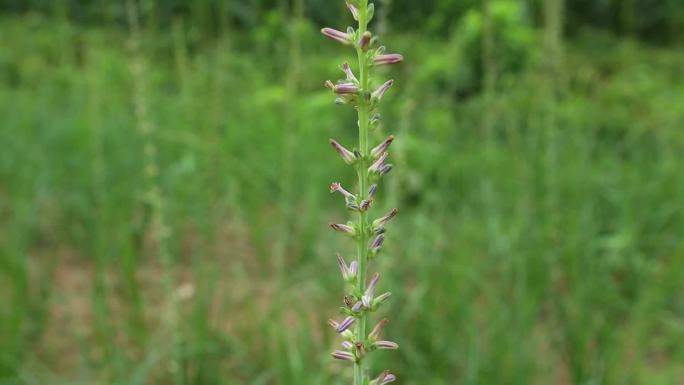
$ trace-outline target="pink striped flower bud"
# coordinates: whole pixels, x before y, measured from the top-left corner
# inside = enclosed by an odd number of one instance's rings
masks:
[[[379,273],[375,272],[373,275],[362,297],[363,305],[367,308],[371,308],[372,302],[374,295],[375,289],[379,280]]]
[[[383,152],[378,158],[368,169],[369,172],[372,173],[380,171],[380,169],[384,166],[384,162],[389,154],[387,152]]]
[[[325,36],[331,39],[339,42],[346,45],[351,44],[353,40],[352,36],[348,33],[343,32],[335,29],[326,27],[326,28],[321,29],[321,33]]]
[[[329,141],[331,145],[337,153],[341,156],[345,163],[346,163],[350,165],[354,164],[356,162],[356,158],[353,152],[350,151],[333,139],[329,139]]]
[[[353,349],[354,347],[353,343],[349,341],[343,341],[341,344],[341,345],[344,349],[349,350]]]
[[[349,1],[347,0],[346,3],[346,5],[352,15],[354,19],[354,20],[358,21],[359,19],[359,15],[358,8]]]
[[[379,337],[381,332],[385,325],[389,322],[388,319],[384,318],[379,321],[375,326],[368,336],[368,339],[373,342],[377,340]]]
[[[381,341],[376,341],[373,345],[375,348],[380,349],[395,350],[399,348],[399,346],[397,343],[390,341],[385,341],[379,340]]]
[[[348,225],[331,223],[330,226],[333,230],[343,233],[350,236],[355,236],[356,232],[354,228]]]
[[[332,319],[329,319],[328,324],[332,327],[334,328],[337,333],[342,333],[348,329],[355,321],[355,317],[347,316],[343,321],[338,323],[338,322]]]
[[[370,153],[373,158],[377,158],[378,157],[387,151],[394,139],[394,135],[391,135],[388,137],[382,142],[378,145],[372,149]]]
[[[377,228],[382,226],[397,215],[398,211],[398,209],[397,208],[393,208],[393,209],[382,217],[375,220],[372,224],[374,228]]]
[[[371,98],[374,100],[381,100],[382,98],[389,89],[393,84],[393,80],[391,79],[384,83],[379,87],[371,94]]]
[[[334,92],[339,95],[348,95],[357,94],[359,90],[358,86],[354,83],[342,83],[334,84],[329,80],[324,83],[325,87],[330,89]]]
[[[400,54],[392,53],[390,54],[386,54],[376,55],[374,58],[374,65],[378,66],[381,65],[397,64],[403,61],[403,56]]]
[[[337,350],[332,353],[332,357],[339,360],[352,361],[352,362],[356,361],[356,357],[351,352]]]
[[[352,201],[352,202],[356,200],[356,196],[352,194],[343,188],[340,183],[336,182],[333,182],[330,186],[330,191],[331,193],[338,192],[344,196],[346,201]]]
[[[384,385],[392,382],[396,380],[396,376],[392,374],[388,371],[390,370],[386,370],[382,373],[375,379],[370,382],[369,385]]]
[[[348,63],[346,62],[339,67],[345,73],[347,80],[354,83],[358,83],[358,80],[353,73]]]
[[[336,253],[337,262],[341,272],[343,279],[347,282],[351,282],[355,280],[358,268],[354,266],[354,272],[351,267],[356,261],[352,262],[351,266],[347,266],[346,262],[345,262],[343,257],[338,253]]]

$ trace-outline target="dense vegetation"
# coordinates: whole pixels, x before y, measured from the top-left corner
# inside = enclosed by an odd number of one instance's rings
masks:
[[[342,1],[157,0],[144,2],[0,0],[0,272],[0,384],[346,384],[344,368],[329,361],[333,338],[325,323],[340,290],[333,251],[352,247],[325,229],[327,223],[345,218],[327,189],[332,177],[350,185],[355,177],[326,145],[330,136],[353,143],[353,111],[332,108],[320,80],[338,76],[330,71],[346,57],[317,34],[320,26],[350,23]],[[387,178],[379,211],[400,205],[403,210],[379,260],[385,287],[394,293],[388,337],[402,345],[390,365],[404,384],[680,384],[684,382],[684,49],[684,5],[680,1],[446,0],[433,1],[381,0],[374,28],[392,30],[386,43],[405,55],[405,63],[392,71],[399,79],[384,108],[387,130],[398,134],[392,152],[398,172]],[[387,367],[389,357],[379,354],[379,369]]]

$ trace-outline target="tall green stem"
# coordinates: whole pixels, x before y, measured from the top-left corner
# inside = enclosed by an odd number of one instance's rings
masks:
[[[365,53],[357,44],[357,52],[360,76],[360,95],[358,107],[359,149],[365,160],[368,153],[368,127],[369,117],[368,104],[369,84],[368,67],[365,58]],[[362,294],[365,289],[366,278],[367,246],[368,241],[366,233],[367,221],[367,212],[363,209],[359,214],[359,226],[361,230],[357,247],[357,257],[359,269],[357,280],[357,291]],[[357,170],[359,186],[359,195],[361,200],[366,199],[368,192],[368,165],[364,162],[360,162]],[[368,1],[362,0],[359,5],[359,36],[366,32],[367,26],[366,12]],[[364,360],[362,359],[354,363],[354,385],[364,385]],[[367,315],[363,314],[356,324],[356,335],[357,341],[364,341],[366,336],[366,325]]]

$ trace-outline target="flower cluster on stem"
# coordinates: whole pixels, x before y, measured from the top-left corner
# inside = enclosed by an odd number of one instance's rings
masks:
[[[358,145],[351,151],[335,140],[330,138],[330,144],[344,162],[356,170],[358,181],[358,192],[352,193],[335,181],[330,186],[330,192],[342,195],[347,209],[354,213],[358,220],[345,223],[333,223],[329,227],[353,239],[358,247],[356,259],[348,264],[340,254],[336,255],[343,280],[349,285],[343,300],[344,306],[340,308],[343,317],[341,321],[329,320],[330,326],[344,338],[340,349],[331,353],[334,359],[352,362],[354,369],[354,385],[382,385],[395,381],[395,376],[386,370],[372,380],[367,374],[366,362],[369,353],[379,349],[398,349],[398,343],[380,339],[381,332],[388,320],[381,318],[369,333],[367,329],[370,313],[377,311],[391,296],[390,292],[376,293],[381,275],[376,272],[368,279],[369,262],[380,253],[385,239],[386,224],[398,214],[397,208],[372,221],[369,216],[378,188],[378,181],[392,170],[392,165],[387,163],[389,148],[395,137],[390,136],[372,148],[369,144],[369,132],[378,126],[380,119],[378,105],[393,84],[394,80],[388,80],[375,88],[371,88],[370,72],[373,67],[400,63],[403,59],[402,54],[386,53],[383,46],[376,47],[378,39],[367,28],[374,15],[374,5],[367,0],[345,0],[352,17],[358,22],[357,28],[349,27],[345,32],[330,28],[322,28],[322,34],[335,41],[353,48],[357,55],[357,77],[348,62],[339,65],[344,77],[336,82],[327,81],[323,84],[336,95],[336,103],[352,105],[358,113]]]

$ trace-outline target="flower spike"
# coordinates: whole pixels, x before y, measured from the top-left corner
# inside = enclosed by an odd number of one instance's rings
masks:
[[[373,147],[368,145],[370,133],[382,124],[379,106],[385,95],[395,82],[389,79],[376,88],[372,88],[371,79],[375,78],[374,67],[396,64],[403,61],[403,55],[396,53],[389,53],[367,26],[374,16],[375,8],[372,0],[344,0],[347,8],[356,22],[356,26],[347,28],[345,32],[331,28],[324,28],[320,31],[327,37],[352,48],[356,54],[353,62],[344,60],[339,67],[345,76],[337,82],[327,80],[324,85],[334,93],[335,103],[353,106],[357,113],[358,143],[355,148],[347,149],[331,138],[329,143],[346,164],[353,166],[358,176],[359,192],[345,189],[338,181],[330,184],[330,193],[339,193],[344,197],[346,209],[354,213],[355,218],[341,223],[330,223],[331,228],[354,239],[358,252],[357,259],[348,263],[340,254],[336,252],[337,263],[346,287],[339,310],[344,317],[342,321],[329,320],[329,324],[343,339],[340,349],[331,353],[334,359],[354,362],[355,380],[354,385],[386,385],[396,380],[395,375],[386,370],[373,379],[368,376],[367,356],[378,349],[398,349],[398,344],[392,341],[380,340],[382,330],[389,321],[381,319],[370,332],[365,328],[371,321],[370,317],[392,296],[389,291],[376,296],[376,291],[380,277],[380,273],[367,274],[374,257],[378,255],[384,244],[387,223],[395,217],[398,212],[396,208],[374,220],[368,213],[376,198],[378,188],[377,181],[392,170],[392,165],[386,163],[390,146],[394,140],[394,136],[389,136]],[[349,63],[358,63],[353,70]],[[357,77],[354,72],[362,75]]]

